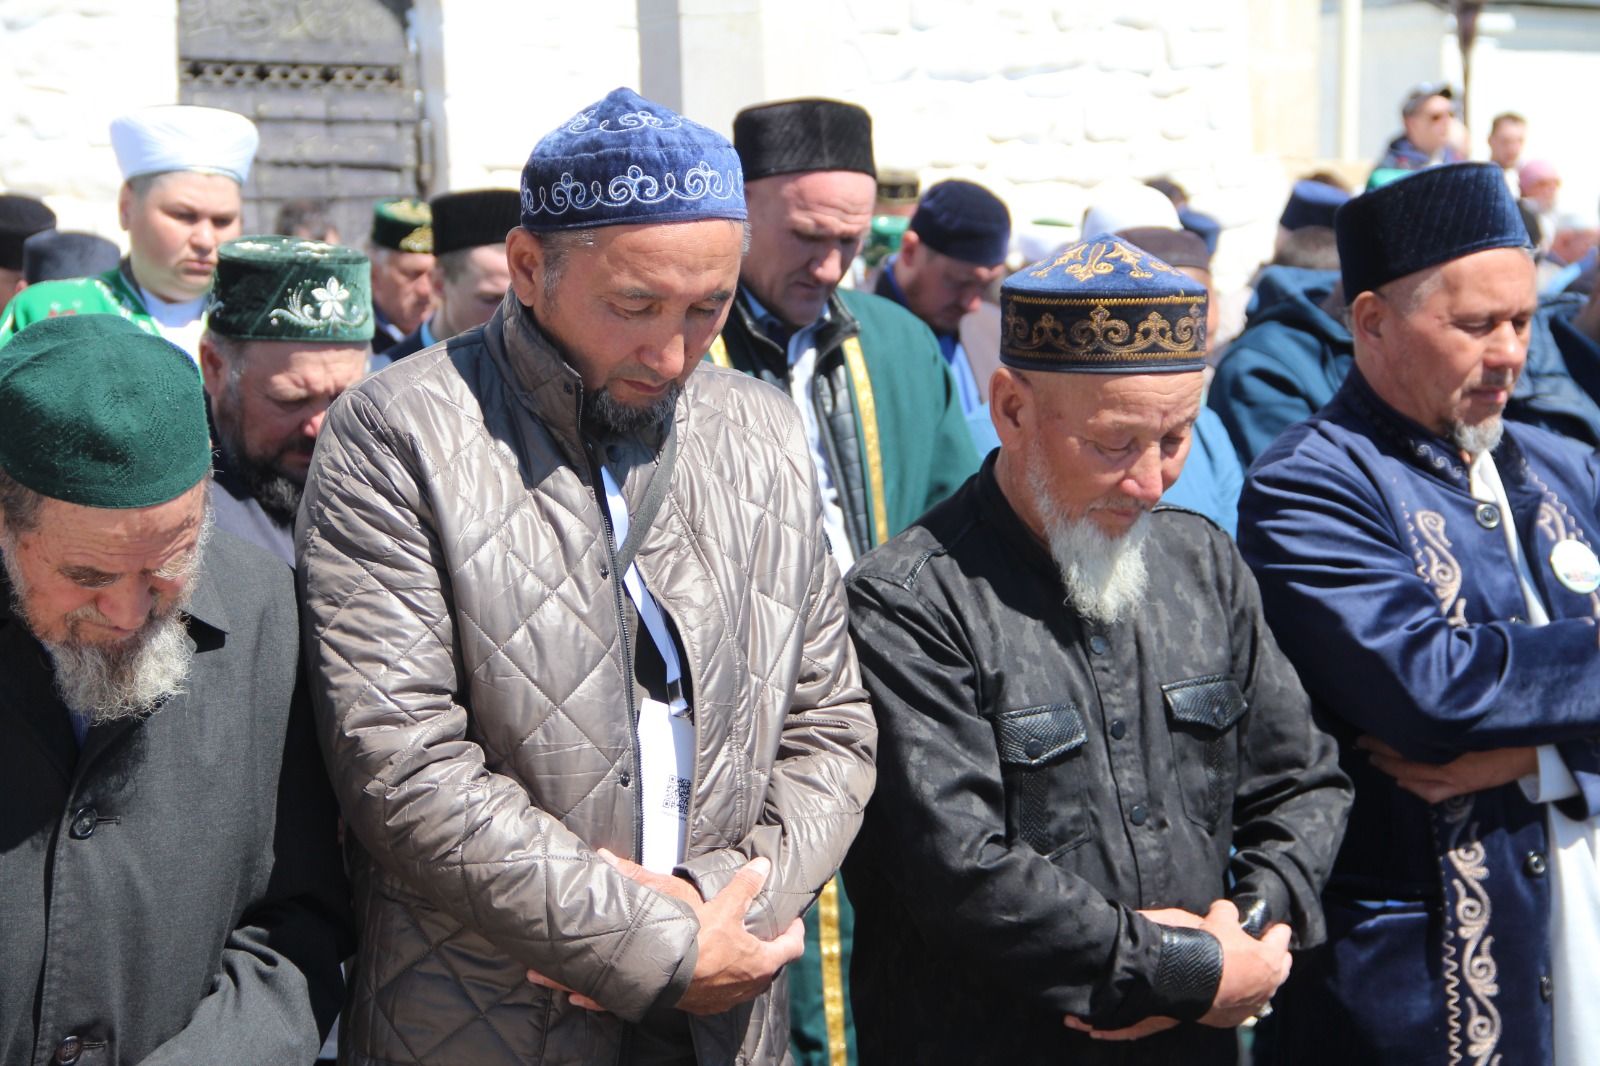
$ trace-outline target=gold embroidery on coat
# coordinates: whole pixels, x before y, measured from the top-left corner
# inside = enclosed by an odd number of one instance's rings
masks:
[[[1494,1000],[1498,993],[1498,967],[1493,955],[1494,937],[1488,934],[1493,905],[1484,884],[1489,876],[1485,849],[1478,837],[1478,824],[1467,820],[1472,810],[1472,796],[1462,796],[1443,803],[1439,815],[1447,827],[1446,854],[1454,897],[1453,922],[1447,922],[1445,933],[1444,972],[1446,989],[1450,1063],[1470,1062],[1474,1066],[1497,1066],[1503,1057],[1495,1053],[1502,1033],[1502,1019]],[[1466,984],[1465,1025],[1463,1030],[1461,982]],[[1466,1058],[1461,1054],[1464,1038]]]

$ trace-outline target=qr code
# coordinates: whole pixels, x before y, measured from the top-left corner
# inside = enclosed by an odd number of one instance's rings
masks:
[[[686,817],[690,799],[692,783],[690,779],[674,776],[669,778],[662,804],[662,810],[675,812],[678,817],[682,818]]]

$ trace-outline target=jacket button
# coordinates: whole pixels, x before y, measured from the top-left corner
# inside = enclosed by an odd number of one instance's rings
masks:
[[[1126,726],[1123,720],[1119,719],[1112,722],[1110,726],[1110,734],[1114,740],[1120,740],[1124,738],[1126,734]]]
[[[1096,655],[1105,655],[1108,650],[1109,646],[1108,642],[1105,637],[1099,634],[1095,634],[1090,639],[1089,643],[1091,651]]]
[[[62,1066],[69,1066],[80,1059],[83,1047],[83,1042],[77,1035],[71,1035],[61,1040],[55,1052],[54,1061]]]
[[[1147,821],[1148,815],[1146,808],[1142,805],[1137,804],[1132,807],[1129,816],[1130,822],[1135,826],[1142,826]]]
[[[84,807],[75,812],[69,828],[69,835],[74,839],[81,840],[86,839],[92,835],[97,823],[97,813],[93,807]]]
[[[1500,509],[1496,505],[1489,503],[1481,503],[1476,507],[1475,516],[1477,521],[1484,529],[1493,529],[1499,527],[1501,520]]]
[[[1044,753],[1044,745],[1043,741],[1037,738],[1027,740],[1024,746],[1024,754],[1030,759],[1037,759]]]
[[[1541,877],[1547,872],[1547,858],[1539,851],[1531,851],[1525,856],[1524,869],[1526,874],[1531,877]]]
[[[1542,975],[1539,980],[1539,990],[1541,998],[1545,1002],[1549,1002],[1553,996],[1553,979],[1548,975]]]
[[[619,782],[620,786],[626,788],[630,786],[631,780],[631,776],[630,772],[626,770],[622,770],[619,774]]]

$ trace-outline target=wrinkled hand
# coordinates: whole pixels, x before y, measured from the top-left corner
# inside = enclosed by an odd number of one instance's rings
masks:
[[[1436,804],[1455,797],[1508,784],[1538,771],[1537,749],[1530,747],[1510,748],[1468,753],[1440,766],[1409,760],[1391,747],[1374,737],[1362,736],[1356,742],[1356,747],[1368,752],[1373,766],[1394,779],[1399,786],[1430,804]]]
[[[694,976],[676,1007],[691,1014],[719,1014],[766,991],[784,965],[801,957],[804,950],[804,924],[798,918],[772,942],[763,941],[747,932],[744,918],[771,871],[770,860],[758,857],[741,868],[726,887],[711,899],[695,907],[701,925],[697,939],[698,951]]]
[[[1160,1016],[1149,1017],[1131,1026],[1115,1030],[1099,1030],[1090,1023],[1074,1015],[1065,1015],[1063,1021],[1067,1027],[1086,1034],[1095,1040],[1116,1041],[1134,1041],[1174,1027],[1178,1024],[1176,1019]],[[1143,909],[1136,912],[1159,925],[1184,928],[1200,928],[1204,920],[1198,915],[1180,908]]]
[[[1278,923],[1269,927],[1258,941],[1240,925],[1238,910],[1230,900],[1219,900],[1213,903],[1200,927],[1218,938],[1223,954],[1223,971],[1211,1010],[1199,1019],[1202,1024],[1219,1028],[1232,1028],[1261,1013],[1277,990],[1289,975],[1291,967],[1289,948],[1291,930],[1286,924]]]

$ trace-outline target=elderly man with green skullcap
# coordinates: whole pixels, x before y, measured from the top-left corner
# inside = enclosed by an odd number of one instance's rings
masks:
[[[89,1062],[183,1065],[206,1062],[271,1066],[311,1060],[342,996],[338,964],[348,947],[344,882],[335,840],[336,816],[312,734],[299,669],[291,575],[265,553],[211,527],[206,503],[210,452],[200,378],[184,351],[115,315],[80,315],[46,320],[21,331],[0,353],[0,404],[9,426],[0,437],[0,555],[5,593],[0,615],[0,859],[0,974],[0,1066]]]
[[[200,360],[219,457],[211,493],[217,525],[274,553],[294,566],[294,522],[317,436],[330,403],[364,374],[374,333],[368,258],[353,249],[299,238],[269,235],[240,238],[222,247],[206,333],[201,337]]]
[[[1318,895],[1340,839],[1350,794],[1331,740],[1312,724],[1308,698],[1264,623],[1254,583],[1228,536],[1206,517],[1156,504],[1182,470],[1202,401],[1207,290],[1168,264],[1114,236],[1099,235],[1015,274],[1002,288],[1001,365],[990,378],[991,414],[1002,445],[955,495],[856,564],[848,582],[852,634],[880,729],[879,785],[845,869],[857,916],[852,996],[862,1064],[1058,1063],[1222,1066],[1236,1061],[1237,1026],[1264,1008],[1290,969],[1289,945],[1323,938]]]

